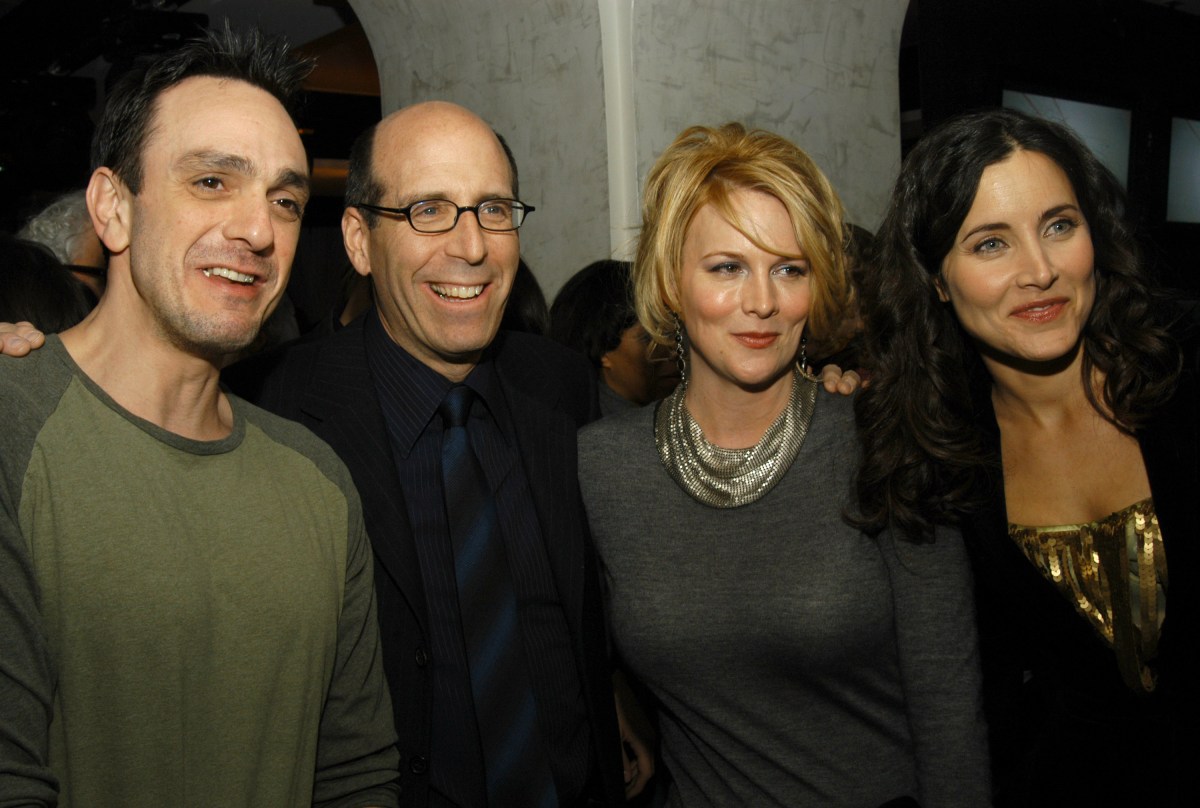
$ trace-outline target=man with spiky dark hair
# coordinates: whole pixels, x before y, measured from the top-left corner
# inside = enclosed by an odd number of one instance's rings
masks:
[[[108,289],[93,314],[24,361],[0,360],[0,693],[0,805],[118,806],[396,805],[393,713],[381,668],[370,555],[359,502],[347,471],[330,449],[304,429],[259,410],[221,389],[217,377],[227,358],[250,343],[284,291],[309,191],[306,157],[285,102],[306,72],[282,43],[226,31],[190,43],[118,84],[98,129],[87,199],[92,222],[111,257]]]

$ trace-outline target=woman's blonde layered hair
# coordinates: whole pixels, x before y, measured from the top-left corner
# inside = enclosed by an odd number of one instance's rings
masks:
[[[845,264],[843,207],[830,183],[808,155],[786,139],[761,129],[748,130],[740,123],[728,123],[718,128],[696,126],[685,129],[657,160],[648,177],[643,195],[642,226],[633,273],[635,305],[640,322],[655,342],[669,346],[674,341],[675,315],[680,311],[679,284],[685,235],[695,213],[706,204],[713,204],[722,216],[759,248],[772,253],[780,248],[763,242],[746,227],[731,200],[733,192],[744,189],[765,192],[781,202],[789,214],[796,240],[809,264],[813,298],[807,326],[815,337],[826,335],[838,324],[853,296]]]

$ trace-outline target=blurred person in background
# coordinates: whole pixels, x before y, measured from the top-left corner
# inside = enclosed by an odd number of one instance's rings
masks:
[[[630,263],[613,260],[600,260],[590,264],[570,278],[558,293],[550,310],[550,337],[586,356],[597,371],[601,413],[606,416],[625,409],[642,406],[662,398],[673,390],[679,379],[678,366],[668,350],[653,345],[646,331],[637,321],[630,284]]]
[[[548,329],[549,314],[544,293],[536,277],[522,257],[518,263],[518,267],[500,325],[501,330],[518,331],[545,337]]]
[[[0,233],[0,321],[8,322],[29,321],[35,323],[47,333],[58,333],[78,323],[91,308],[81,285],[44,245]]]
[[[42,244],[52,251],[60,263],[67,267],[87,289],[93,306],[103,292],[106,278],[107,258],[101,241],[95,230],[87,208],[84,189],[63,194],[29,219],[23,228],[17,233],[18,237]]]

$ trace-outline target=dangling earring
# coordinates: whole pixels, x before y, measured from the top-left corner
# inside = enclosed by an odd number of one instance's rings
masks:
[[[672,312],[672,316],[674,321],[674,335],[676,360],[680,376],[680,387],[686,391],[687,383],[686,353],[685,351],[683,329],[682,324],[677,313]]]
[[[801,373],[806,377],[811,376],[809,371],[806,351],[807,343],[807,335],[802,335],[800,346],[800,352],[798,361]]]

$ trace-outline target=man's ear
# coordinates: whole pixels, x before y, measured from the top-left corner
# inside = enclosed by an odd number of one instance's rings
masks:
[[[128,188],[112,170],[106,167],[100,167],[93,172],[86,190],[86,200],[93,225],[100,239],[110,254],[119,254],[129,246],[132,221],[132,194]]]
[[[367,276],[371,274],[369,251],[369,228],[361,211],[355,207],[348,207],[344,210],[341,223],[345,250],[353,266],[360,275]]]

